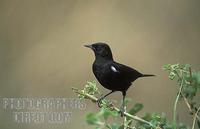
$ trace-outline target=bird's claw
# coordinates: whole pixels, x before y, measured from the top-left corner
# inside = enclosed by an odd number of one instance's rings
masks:
[[[101,98],[97,100],[97,104],[100,109],[102,107],[101,102],[102,102],[102,98]]]

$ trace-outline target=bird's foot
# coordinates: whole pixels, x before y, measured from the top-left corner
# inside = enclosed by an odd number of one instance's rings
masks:
[[[125,109],[123,106],[120,108],[119,114],[120,112],[121,117],[124,117]]]
[[[102,102],[103,98],[99,98],[97,101],[97,104],[100,109],[102,106]]]

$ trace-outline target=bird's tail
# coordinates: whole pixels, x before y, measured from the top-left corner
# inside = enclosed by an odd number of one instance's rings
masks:
[[[154,76],[156,75],[148,74],[143,74],[142,77],[147,77]]]

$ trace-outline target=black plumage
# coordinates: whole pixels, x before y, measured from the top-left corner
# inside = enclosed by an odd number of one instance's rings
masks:
[[[113,59],[112,53],[110,47],[105,43],[95,43],[91,45],[84,45],[87,47],[91,48],[94,52],[95,56],[95,60],[93,64],[93,72],[95,76],[101,85],[107,89],[111,90],[112,91],[99,99],[98,102],[99,102],[107,96],[112,93],[116,91],[121,91],[123,96],[123,101],[121,109],[121,113],[125,112],[124,111],[124,101],[126,94],[126,92],[133,82],[138,78],[142,77],[155,76],[153,75],[147,74],[143,74],[132,68],[128,66],[115,62]]]

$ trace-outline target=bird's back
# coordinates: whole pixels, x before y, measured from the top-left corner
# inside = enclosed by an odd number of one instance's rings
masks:
[[[124,65],[111,60],[96,60],[93,64],[93,72],[97,79],[100,83],[103,86],[108,89],[116,91],[125,91],[129,88],[133,81],[135,81],[137,78],[142,76],[142,74],[137,71],[136,70]]]

